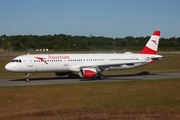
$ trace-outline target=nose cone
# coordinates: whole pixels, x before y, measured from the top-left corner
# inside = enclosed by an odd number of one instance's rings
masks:
[[[15,72],[15,68],[14,65],[13,65],[10,63],[9,63],[5,65],[5,69],[9,71]]]
[[[5,65],[5,69],[9,71],[11,71],[11,68],[9,63]]]

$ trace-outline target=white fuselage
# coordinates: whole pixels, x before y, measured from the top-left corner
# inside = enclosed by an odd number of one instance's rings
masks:
[[[163,57],[161,55],[149,54],[139,54],[125,53],[123,54],[30,54],[19,56],[13,59],[13,61],[9,63],[5,66],[6,69],[13,72],[31,73],[38,72],[77,72],[82,68],[89,68],[93,67],[95,68],[97,67],[101,69],[101,71],[110,70],[115,70],[128,69],[145,65],[149,63],[154,59],[159,59]]]

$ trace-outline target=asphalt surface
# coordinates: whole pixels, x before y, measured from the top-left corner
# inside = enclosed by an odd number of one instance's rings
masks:
[[[137,74],[119,75],[105,76],[105,78],[104,80],[88,79],[84,80],[77,78],[71,79],[67,77],[60,77],[42,78],[31,78],[29,82],[25,82],[25,79],[0,79],[0,87],[5,86],[19,86],[36,85],[40,85],[57,84],[70,84],[81,83],[98,82],[103,82],[120,81],[138,80],[148,80],[159,79],[163,79],[161,80],[168,78],[180,78],[180,72],[175,72],[177,73],[163,73],[151,74],[145,73],[141,74]]]

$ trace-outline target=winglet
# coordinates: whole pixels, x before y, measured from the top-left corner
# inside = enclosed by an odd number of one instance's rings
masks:
[[[158,31],[154,31],[154,32],[149,40],[146,45],[140,53],[141,54],[157,54],[158,47],[160,35],[160,31],[156,30]]]

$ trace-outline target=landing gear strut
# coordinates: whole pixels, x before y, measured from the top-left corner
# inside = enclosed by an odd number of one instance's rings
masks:
[[[25,82],[29,82],[29,76],[30,74],[29,73],[25,73],[26,75],[26,77]]]
[[[96,69],[98,73],[98,74],[97,78],[103,80],[106,78],[104,77],[106,76],[102,75],[102,71],[105,71],[102,69],[97,67]]]

